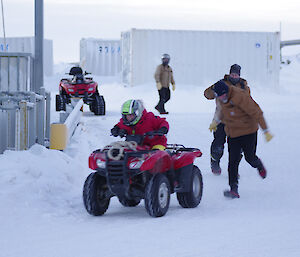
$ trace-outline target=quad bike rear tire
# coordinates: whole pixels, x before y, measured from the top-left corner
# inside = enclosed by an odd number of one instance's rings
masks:
[[[126,199],[119,199],[119,201],[123,206],[128,207],[133,207],[137,206],[140,202],[140,200],[136,200],[128,199],[124,198]]]
[[[166,176],[162,174],[155,174],[150,180],[146,186],[145,191],[145,207],[149,215],[153,217],[160,217],[165,215],[168,210],[170,201],[170,185],[168,180]]]
[[[61,95],[56,95],[56,111],[66,111],[66,105],[65,98]]]
[[[105,115],[105,102],[103,96],[97,95],[94,96],[94,101],[92,103],[93,106],[91,108],[93,111],[95,115]]]
[[[106,196],[110,194],[107,194],[109,189],[107,188],[106,179],[95,172],[92,172],[87,178],[84,184],[83,191],[83,199],[84,205],[88,213],[95,216],[103,215],[106,211],[108,208],[110,201],[110,197]]]
[[[106,113],[106,106],[104,98],[101,94],[100,97],[102,100],[103,105],[102,110],[102,115],[105,115]]]
[[[188,192],[181,192],[183,193],[178,192],[176,193],[177,195],[177,199],[180,205],[184,208],[193,208],[197,207],[200,203],[202,197],[203,189],[203,182],[202,175],[200,169],[196,166],[194,164],[193,169],[191,175],[190,187],[190,191]]]

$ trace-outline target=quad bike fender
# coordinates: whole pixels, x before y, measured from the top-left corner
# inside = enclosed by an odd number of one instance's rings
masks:
[[[69,84],[69,81],[65,80],[66,81],[61,81],[59,86],[59,90],[62,91],[63,89],[66,93],[67,92]]]
[[[97,159],[99,159],[105,162],[106,158],[105,153],[101,152],[101,150],[99,149],[97,150],[95,150],[89,157],[89,161],[88,159],[89,164],[89,168],[93,170],[97,170],[99,168],[97,164]]]
[[[192,181],[193,164],[189,164],[189,165],[182,167],[176,170],[175,171],[175,177],[177,181],[179,186],[176,192],[189,192],[190,190],[191,185]]]
[[[194,162],[195,158],[199,157],[203,154],[199,151],[195,151],[197,152],[183,152],[177,153],[177,154],[172,156],[172,161],[174,166],[174,170],[176,170],[191,164]]]
[[[147,170],[151,173],[163,173],[170,169],[172,164],[170,155],[167,152],[158,150],[153,154],[148,157],[141,166],[140,169],[142,171],[147,171]]]

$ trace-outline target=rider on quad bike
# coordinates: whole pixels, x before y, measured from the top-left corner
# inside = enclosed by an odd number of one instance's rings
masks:
[[[142,100],[127,100],[122,106],[122,117],[118,123],[111,129],[111,134],[116,137],[118,136],[123,137],[126,135],[142,135],[147,134],[148,136],[144,140],[142,145],[147,146],[151,149],[165,150],[167,142],[167,138],[164,136],[153,135],[156,134],[167,134],[169,129],[169,125],[165,118],[163,118],[156,116],[151,112],[147,112],[143,105]]]
[[[86,77],[85,75],[92,73],[84,72],[83,74],[82,68],[77,66],[73,66],[67,74],[73,76],[72,78],[65,78],[61,79],[59,86],[59,93],[56,97],[56,111],[66,111],[66,104],[71,104],[71,99],[79,99],[77,98],[83,99],[84,104],[88,104],[91,112],[94,112],[95,115],[105,115],[105,101],[103,96],[99,94],[98,87],[98,83],[94,81],[92,77]]]
[[[103,215],[108,208],[111,198],[116,196],[122,205],[128,207],[133,207],[138,205],[144,198],[145,208],[149,215],[153,217],[160,217],[166,214],[169,207],[170,199],[170,194],[176,193],[179,204],[184,208],[194,208],[198,206],[202,197],[203,185],[201,172],[199,168],[194,164],[194,160],[202,155],[201,151],[197,148],[189,148],[179,144],[166,144],[167,140],[165,135],[168,131],[169,126],[167,121],[145,110],[140,100],[127,100],[122,107],[122,117],[119,123],[114,126],[111,130],[112,135],[123,137],[127,140],[114,142],[100,149],[93,151],[89,158],[89,166],[93,171],[86,179],[83,189],[83,199],[84,205],[88,213],[96,216]]]

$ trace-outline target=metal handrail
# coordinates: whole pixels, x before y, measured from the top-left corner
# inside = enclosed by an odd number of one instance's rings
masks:
[[[300,45],[300,38],[299,40],[295,40],[281,41],[280,44],[280,48],[284,47],[284,46],[299,45]]]
[[[32,57],[34,56],[30,53],[20,52],[1,52],[0,55],[0,57]]]

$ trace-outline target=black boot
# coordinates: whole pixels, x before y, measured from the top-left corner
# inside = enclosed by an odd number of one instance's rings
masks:
[[[230,190],[225,190],[224,192],[224,196],[228,198],[234,199],[236,198],[240,198],[240,195],[238,193],[238,186],[236,185],[233,186],[232,185]]]
[[[158,112],[162,112],[161,111],[158,105],[156,105],[155,108]]]
[[[267,175],[267,172],[265,168],[260,159],[259,160],[260,164],[257,169],[259,174],[260,175],[262,179],[265,179]]]
[[[219,162],[221,161],[216,161],[211,158],[211,167],[212,173],[216,175],[220,175],[221,173],[221,169],[219,165]]]

